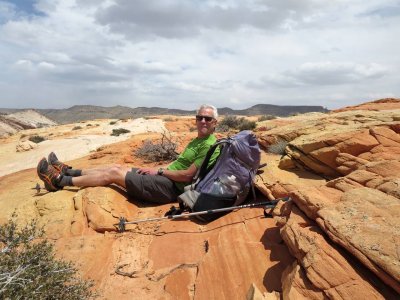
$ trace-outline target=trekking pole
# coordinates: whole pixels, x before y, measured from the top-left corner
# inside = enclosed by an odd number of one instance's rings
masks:
[[[244,205],[234,206],[225,208],[221,208],[208,210],[188,213],[176,215],[171,215],[160,217],[149,218],[136,220],[132,221],[128,221],[123,217],[119,217],[119,223],[113,225],[118,227],[118,232],[125,232],[125,225],[130,224],[136,224],[140,223],[147,222],[159,221],[167,219],[175,219],[193,216],[209,214],[220,212],[230,211],[238,209],[246,208],[250,208],[260,206],[264,206],[265,209],[270,208],[274,208],[280,200],[286,202],[291,201],[291,197],[284,197],[286,198],[275,199],[277,200],[263,202],[246,204]]]

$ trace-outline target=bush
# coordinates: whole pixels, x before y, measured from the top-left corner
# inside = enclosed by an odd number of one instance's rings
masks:
[[[167,137],[165,133],[163,133],[160,143],[154,143],[150,140],[145,140],[143,144],[140,148],[136,150],[134,154],[139,157],[144,159],[147,161],[151,162],[170,161],[174,160],[178,157],[178,153],[176,151],[177,145],[175,142],[171,141],[171,137]]]
[[[44,232],[42,228],[38,229],[36,222],[33,220],[28,224],[18,230],[17,224],[14,220],[17,215],[15,215],[5,224],[0,226],[0,299],[88,299],[96,296],[91,290],[93,282],[84,280],[76,276],[77,271],[70,262],[55,259],[53,251],[53,245],[44,239],[37,239],[42,237]]]
[[[270,145],[268,148],[268,152],[271,153],[283,155],[287,153],[286,152],[285,149],[288,143],[287,141],[282,139],[278,139],[278,141],[274,144]]]
[[[228,128],[232,128],[236,129],[239,126],[240,120],[237,116],[236,116],[229,115],[225,116],[223,120],[218,123],[218,126],[227,126]]]
[[[237,129],[241,130],[239,131],[248,130],[254,130],[256,127],[256,122],[247,120],[245,118],[241,118],[241,121]]]
[[[76,126],[71,129],[73,130],[78,130],[83,128],[80,126]]]
[[[117,121],[112,121],[108,124],[113,125],[117,123]]]
[[[272,115],[262,115],[264,116],[260,116],[258,119],[258,122],[269,120],[272,120],[277,118],[276,116]]]
[[[224,132],[229,131],[230,128],[240,130],[240,131],[245,130],[251,130],[255,129],[256,125],[256,122],[250,121],[246,119],[243,117],[239,118],[236,116],[227,115],[223,120],[218,123],[216,130],[218,132]]]
[[[36,143],[39,143],[44,141],[45,139],[45,138],[41,136],[36,135],[34,136],[29,137],[29,141]]]
[[[119,128],[117,129],[113,129],[111,135],[112,136],[118,136],[122,134],[129,133],[130,131],[130,130],[123,128]]]

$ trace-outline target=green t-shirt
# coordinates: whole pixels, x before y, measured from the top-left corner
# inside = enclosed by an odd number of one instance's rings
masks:
[[[184,150],[178,157],[178,158],[167,167],[167,170],[186,170],[194,163],[197,168],[200,167],[207,153],[210,148],[217,140],[215,136],[212,134],[205,138],[196,138],[191,141]],[[214,163],[218,156],[220,151],[218,146],[214,152],[209,161],[209,165]],[[175,182],[175,184],[179,190],[183,192],[184,186],[190,184],[186,182]]]

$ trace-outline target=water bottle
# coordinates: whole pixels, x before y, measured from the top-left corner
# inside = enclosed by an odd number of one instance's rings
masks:
[[[215,178],[209,193],[217,196],[232,197],[236,197],[240,190],[240,185],[235,176],[233,175],[227,176],[229,175],[222,175],[219,177]]]
[[[218,177],[216,178],[215,178],[210,191],[210,194],[217,195],[222,195],[223,193],[223,187],[219,177]]]
[[[221,185],[222,187],[223,195],[227,197],[235,197],[238,193],[240,189],[240,185],[235,176],[233,175],[227,176],[229,175],[222,175],[220,179]]]

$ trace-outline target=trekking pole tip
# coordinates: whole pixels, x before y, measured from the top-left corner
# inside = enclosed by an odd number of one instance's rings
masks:
[[[126,219],[124,217],[120,217],[119,219],[119,223],[118,223],[114,225],[118,225],[118,232],[122,233],[123,231],[124,233],[125,229]]]
[[[35,189],[38,195],[39,192],[40,194],[40,192],[42,188],[39,183],[36,183],[35,187],[34,187],[31,189]]]

